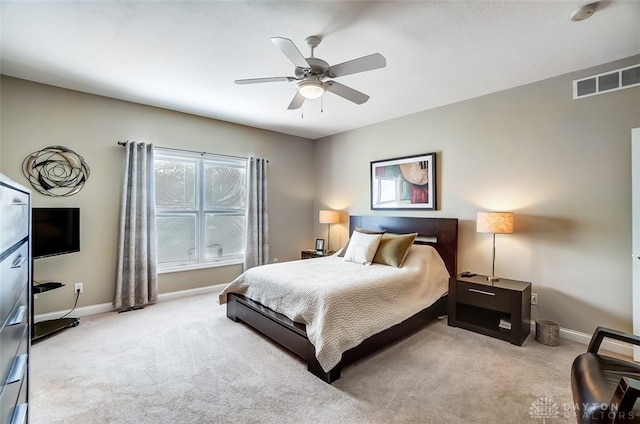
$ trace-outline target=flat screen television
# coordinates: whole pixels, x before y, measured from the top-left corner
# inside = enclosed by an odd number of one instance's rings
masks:
[[[79,208],[32,208],[32,258],[40,258],[76,252],[80,251],[80,212]]]

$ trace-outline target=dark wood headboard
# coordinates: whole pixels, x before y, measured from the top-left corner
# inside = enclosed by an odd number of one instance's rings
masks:
[[[433,238],[433,241],[422,242],[417,240],[416,243],[428,244],[434,246],[439,253],[443,260],[451,277],[455,278],[457,271],[458,231],[458,219],[452,218],[429,218],[407,217],[373,216],[350,216],[350,227],[349,234],[351,234],[356,227],[372,230],[385,231],[391,233],[408,233],[417,232],[420,237]]]

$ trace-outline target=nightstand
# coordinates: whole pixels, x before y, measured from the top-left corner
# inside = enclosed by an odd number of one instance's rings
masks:
[[[329,253],[325,253],[313,250],[302,250],[301,253],[301,259],[308,259],[321,257],[328,256],[331,254]]]
[[[487,277],[482,275],[470,277],[459,277],[450,279],[448,298],[448,324],[507,341],[516,345],[522,345],[530,332],[531,304],[531,283],[502,278],[493,284],[487,281]]]

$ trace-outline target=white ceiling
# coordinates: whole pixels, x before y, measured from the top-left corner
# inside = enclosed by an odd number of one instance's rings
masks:
[[[620,59],[640,53],[640,2],[635,0],[603,1],[594,15],[583,22],[570,22],[570,12],[589,1],[255,1],[0,1],[2,74],[96,94],[185,112],[314,139]],[[304,40],[308,35],[319,35],[324,39],[314,54],[331,65],[378,52],[386,58],[388,67],[335,79],[370,96],[369,102],[359,106],[328,92],[323,97],[324,113],[319,100],[307,101],[301,111],[286,110],[295,92],[295,83],[283,82],[236,86],[234,79],[293,75],[294,66],[269,40],[276,35],[291,39],[305,56],[310,55]]]

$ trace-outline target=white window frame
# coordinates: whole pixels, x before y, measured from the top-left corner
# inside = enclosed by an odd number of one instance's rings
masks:
[[[192,262],[179,264],[164,265],[158,264],[157,269],[158,274],[168,273],[243,264],[245,252],[241,255],[232,258],[210,261],[205,261],[206,217],[207,213],[215,212],[215,210],[205,210],[204,200],[205,196],[204,171],[204,162],[215,162],[236,167],[242,167],[246,170],[247,162],[246,158],[235,157],[205,153],[201,153],[172,149],[154,148],[154,161],[159,159],[181,161],[179,160],[196,161],[195,194],[196,209],[177,210],[173,208],[162,208],[156,205],[155,218],[172,214],[191,213],[195,212],[197,217],[196,244],[199,250],[197,263]],[[246,239],[246,228],[247,204],[245,204],[244,214],[243,239]]]

